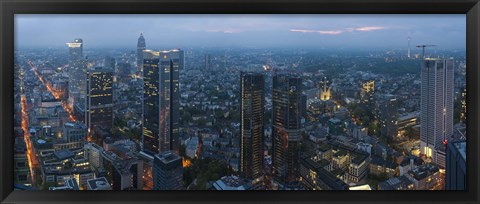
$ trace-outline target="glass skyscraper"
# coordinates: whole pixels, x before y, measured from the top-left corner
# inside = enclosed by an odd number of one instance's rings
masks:
[[[85,107],[86,83],[87,62],[84,58],[83,53],[83,39],[76,39],[72,42],[66,43],[69,48],[69,70],[70,74],[69,77],[69,103],[70,107],[74,107],[76,104],[79,108],[84,109]]]
[[[264,112],[265,82],[264,75],[259,73],[241,73],[241,119],[240,136],[241,141],[240,164],[240,168],[242,175],[246,178],[256,179],[261,177],[263,173],[263,150],[264,128]]]
[[[302,93],[301,89],[302,83],[302,79],[296,75],[288,74],[278,74],[273,76],[273,125],[272,129],[273,141],[273,159],[272,163],[273,177],[277,182],[287,188],[295,188],[299,186],[299,165],[300,141],[302,140],[301,129],[301,124],[302,110],[301,99]]]
[[[178,155],[180,142],[179,139],[179,70],[184,68],[184,51],[180,50],[175,50],[155,52],[150,50],[144,50],[143,77],[144,85],[143,118],[143,123],[142,150],[151,155],[169,150],[173,150]]]

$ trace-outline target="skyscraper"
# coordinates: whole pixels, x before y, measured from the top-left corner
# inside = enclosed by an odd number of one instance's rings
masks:
[[[93,130],[93,126],[101,126],[109,130],[113,125],[113,77],[114,71],[110,68],[97,67],[92,69],[88,71],[87,86],[87,100],[85,122],[89,131]]]
[[[83,59],[83,40],[79,38],[77,38],[72,42],[66,43],[69,48],[69,61],[75,61]]]
[[[362,103],[366,104],[368,106],[373,110],[373,106],[375,87],[375,81],[373,80],[368,80],[361,83],[361,93],[360,91]]]
[[[145,39],[143,35],[143,33],[142,32],[139,38],[138,37],[137,46],[137,71],[142,71],[143,65],[144,55],[143,51],[146,50],[146,46]]]
[[[449,142],[446,155],[447,155],[446,164],[446,168],[445,189],[448,190],[465,190],[467,185],[466,174],[467,169],[466,162],[466,141],[458,141],[454,142]]]
[[[241,141],[240,164],[240,169],[242,174],[245,178],[256,179],[261,177],[263,172],[263,148],[264,126],[264,91],[265,82],[264,75],[259,73],[241,73],[241,125],[240,129]]]
[[[380,127],[380,132],[383,137],[386,137],[392,139],[396,137],[397,135],[397,120],[398,116],[397,109],[397,102],[396,98],[392,95],[390,94],[386,94],[380,103],[379,111]]]
[[[159,131],[160,123],[160,82],[159,59],[159,52],[155,52],[150,50],[144,50],[143,73],[143,84],[144,82],[143,91],[143,99],[142,140],[142,151],[148,153],[152,156],[159,151],[159,137],[160,129]]]
[[[142,135],[143,150],[151,155],[169,150],[173,150],[177,155],[179,151],[179,126],[178,122],[179,118],[179,70],[184,68],[184,51],[180,50],[175,50],[155,52],[150,50],[145,50],[143,74],[144,85],[143,120],[143,137]]]
[[[301,115],[302,117],[301,98],[302,93],[301,90],[302,81],[300,77],[289,74],[278,74],[273,76],[273,125],[272,129],[273,141],[273,159],[272,163],[273,177],[280,184],[287,188],[294,188],[299,186],[299,146],[302,138],[301,133]]]
[[[184,63],[184,50],[174,49],[176,50],[164,51],[160,51],[160,76],[161,80],[160,93],[164,94],[160,98],[161,111],[162,110],[160,121],[163,121],[163,125],[160,126],[160,151],[172,150],[178,155],[180,143],[179,138],[179,99],[180,95],[179,86],[179,70],[185,68]]]
[[[211,56],[209,54],[205,54],[205,58],[204,61],[205,59],[204,63],[205,63],[204,67],[204,71],[208,71],[211,70]]]
[[[177,155],[171,151],[167,151],[162,153],[154,155],[153,170],[153,181],[154,185],[153,190],[183,190],[183,172],[182,159]]]
[[[81,109],[85,109],[86,82],[87,65],[83,55],[83,39],[76,39],[72,42],[66,43],[69,48],[69,73],[70,71],[69,80],[69,103],[70,107],[74,107],[76,104]]]
[[[421,110],[420,147],[421,153],[427,157],[433,157],[435,151],[443,146],[449,136],[451,136],[453,132],[453,121],[454,79],[454,66],[453,59],[426,58],[422,61],[421,72]],[[439,159],[433,158],[434,162]],[[443,166],[446,164],[438,164]]]
[[[411,57],[411,53],[410,42],[411,39],[410,36],[407,37],[408,43],[408,51],[407,56],[410,60]]]

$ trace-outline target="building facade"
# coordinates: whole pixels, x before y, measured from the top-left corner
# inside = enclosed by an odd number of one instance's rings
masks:
[[[240,166],[242,176],[246,178],[256,179],[262,176],[263,170],[263,160],[264,118],[264,97],[265,95],[264,90],[265,82],[264,75],[255,73],[241,73],[241,118],[240,137],[241,141]]]
[[[140,72],[142,71],[143,67],[143,63],[144,57],[143,59],[144,54],[143,51],[146,50],[146,44],[145,39],[143,35],[143,33],[141,33],[138,39],[137,44],[137,50],[136,55],[137,55],[136,59],[137,71]]]
[[[465,190],[467,185],[466,176],[466,141],[459,141],[457,142],[452,142],[448,143],[447,150],[446,172],[445,183],[445,190]]]
[[[153,190],[183,190],[183,173],[182,158],[174,153],[173,151],[167,151],[162,153],[161,153],[154,156],[153,171],[153,185],[154,183]]]
[[[278,183],[286,188],[295,188],[299,186],[299,162],[300,142],[302,139],[302,134],[301,119],[302,113],[301,100],[302,90],[301,92],[302,79],[297,76],[289,74],[278,74],[273,76],[273,125],[272,130],[273,140],[272,169],[273,177]]]
[[[87,63],[83,55],[83,40],[78,38],[72,42],[66,43],[69,49],[69,84],[68,82],[69,88],[68,92],[69,96],[69,103],[70,107],[78,106],[79,109],[84,109],[85,105],[86,83]]]
[[[421,74],[421,100],[420,104],[421,108],[421,114],[420,119],[421,123],[420,136],[420,148],[421,154],[435,161],[435,151],[444,145],[444,143],[453,133],[453,119],[454,81],[454,66],[453,59],[426,58],[422,61]],[[446,164],[438,164],[443,166]]]
[[[144,84],[143,105],[143,123],[142,150],[151,155],[166,151],[171,150],[178,154],[180,145],[179,136],[179,70],[184,68],[184,50],[175,50],[155,52],[150,50],[144,50],[143,77]]]
[[[113,69],[109,68],[105,68],[97,67],[89,70],[87,84],[88,88],[87,95],[87,101],[85,123],[89,131],[93,130],[94,126],[100,126],[104,127],[109,130],[113,125],[113,77],[114,73]]]

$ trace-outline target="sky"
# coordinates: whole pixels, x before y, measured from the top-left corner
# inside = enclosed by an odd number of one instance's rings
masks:
[[[465,49],[466,43],[466,16],[462,14],[422,15],[360,15],[356,14],[348,15],[315,14],[309,15],[300,14],[278,15],[231,15],[223,14],[201,15],[166,14],[162,15],[92,15],[80,14],[76,15],[66,14],[15,14],[15,48],[55,48],[66,47],[65,43],[70,42],[77,38],[82,38],[84,43],[84,49],[109,48],[126,48],[134,50],[140,33],[144,35],[148,49],[158,50],[163,49],[197,47],[248,47],[267,48],[271,47],[300,48],[407,48],[407,39],[410,35],[412,48],[418,44],[436,44],[438,48],[453,49]]]

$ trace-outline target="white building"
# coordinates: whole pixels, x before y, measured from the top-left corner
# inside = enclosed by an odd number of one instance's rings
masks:
[[[421,154],[425,155],[428,158],[432,158],[432,161],[440,161],[444,159],[435,159],[435,151],[444,145],[444,141],[453,134],[453,119],[454,81],[454,63],[452,59],[425,58],[422,63],[421,72],[421,111],[420,148]],[[440,165],[444,166],[445,164]]]

